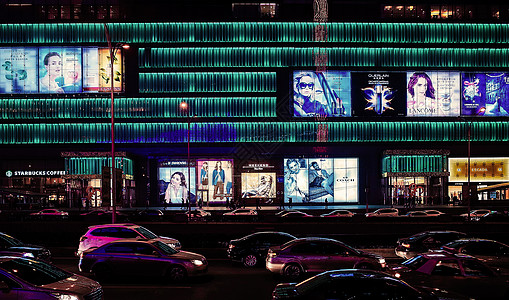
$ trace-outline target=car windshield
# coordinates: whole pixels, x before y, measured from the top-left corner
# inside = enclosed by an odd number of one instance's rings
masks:
[[[465,242],[457,240],[459,241],[455,241],[445,244],[444,247],[452,248],[456,248],[463,244],[465,244],[463,243]]]
[[[5,234],[1,234],[3,235],[0,235],[0,240],[4,241],[7,244],[11,246],[23,246],[23,243],[15,238]]]
[[[156,241],[153,245],[155,246],[163,252],[168,255],[171,255],[179,252],[180,251],[176,250],[172,247],[162,242],[158,241]]]
[[[71,277],[73,274],[41,261],[36,261],[27,259],[18,258],[6,261],[0,263],[0,268],[34,285],[40,286],[52,283]]]
[[[153,233],[149,230],[141,226],[137,228],[137,231],[143,236],[148,239],[154,239],[159,237],[157,235]]]
[[[403,262],[402,265],[403,265],[413,270],[415,270],[419,268],[427,262],[427,259],[424,257],[420,255],[416,256]]]

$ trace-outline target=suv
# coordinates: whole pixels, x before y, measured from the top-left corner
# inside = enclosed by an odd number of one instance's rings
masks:
[[[142,226],[125,222],[124,224],[107,224],[90,226],[85,234],[80,239],[79,247],[77,253],[78,256],[86,250],[92,248],[96,248],[115,240],[130,238],[138,239],[157,240],[169,245],[178,251],[182,247],[178,240],[171,238],[159,236]]]
[[[408,259],[417,255],[421,253],[426,252],[430,250],[434,250],[438,249],[443,245],[450,242],[468,236],[464,233],[455,231],[426,231],[424,232],[418,233],[406,238],[402,238],[398,239],[397,244],[395,250],[396,255],[405,259]]]
[[[368,217],[397,217],[399,214],[399,210],[396,208],[380,208],[373,212],[366,213],[365,216]]]
[[[266,258],[269,247],[281,245],[291,240],[296,239],[294,236],[283,232],[257,232],[238,239],[231,240],[229,243],[227,253],[229,258],[235,261],[240,261],[247,267],[254,267]]]

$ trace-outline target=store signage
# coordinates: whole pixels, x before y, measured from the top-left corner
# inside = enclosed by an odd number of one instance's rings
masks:
[[[61,170],[24,170],[12,171],[10,170],[5,173],[7,177],[15,177],[36,176],[61,176],[66,175],[66,172]]]
[[[274,167],[274,166],[267,163],[250,163],[248,164],[243,166],[242,168],[245,169],[252,169],[256,171],[258,171],[266,169],[273,169]]]
[[[509,158],[470,158],[470,182],[509,182],[509,176],[507,166],[509,163]],[[468,173],[468,158],[449,158],[449,169],[450,171],[449,182],[469,182]]]

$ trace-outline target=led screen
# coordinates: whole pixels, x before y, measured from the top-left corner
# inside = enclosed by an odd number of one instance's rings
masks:
[[[396,72],[352,72],[351,76],[352,80],[352,98],[355,99],[352,104],[352,114],[355,116],[406,116],[406,73]]]
[[[241,188],[243,198],[276,198],[276,173],[242,173],[242,190]]]
[[[460,89],[460,77],[459,72],[436,71],[426,72],[418,71],[420,72],[407,72],[407,116],[459,116],[460,112],[460,100],[461,96]]]
[[[291,110],[296,117],[312,117],[317,115],[338,117],[351,115],[351,98],[350,75],[350,71],[328,71],[324,72],[299,70],[293,72],[293,105],[291,105]]]
[[[305,158],[296,159],[294,158],[284,159],[284,170],[285,202],[289,202],[292,197],[291,203],[307,203],[358,202],[358,158]]]
[[[461,114],[468,116],[509,116],[509,73],[463,73],[461,81],[462,101],[462,109]]]
[[[187,205],[189,199],[191,204],[196,204],[196,170],[195,166],[191,166],[188,170],[186,161],[171,161],[165,163],[164,166],[159,167],[159,181],[160,199],[163,204],[183,204]],[[190,192],[188,197],[188,191]]]
[[[0,93],[16,94],[33,93],[49,94],[109,92],[113,83],[115,92],[121,92],[123,88],[123,68],[121,51],[117,51],[113,67],[114,71],[113,79],[111,73],[109,54],[109,49],[94,47],[58,47],[45,46],[41,47],[6,47],[0,48]]]
[[[205,205],[220,203],[226,203],[226,201],[231,199],[233,195],[233,160],[197,160],[197,173],[199,176],[198,188],[200,193],[200,198],[203,199]]]

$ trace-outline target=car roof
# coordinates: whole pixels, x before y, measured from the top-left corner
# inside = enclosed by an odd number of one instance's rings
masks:
[[[332,242],[339,243],[343,244],[343,243],[337,240],[328,238],[316,237],[307,237],[303,238],[299,238],[292,241],[292,242],[296,243],[301,242],[320,241]]]
[[[420,255],[429,259],[445,259],[447,258],[452,259],[456,259],[469,258],[467,259],[473,258],[472,256],[464,254],[453,253],[443,250],[435,250],[427,252],[420,254]]]
[[[88,227],[89,229],[96,228],[114,227],[128,227],[133,228],[140,227],[140,225],[138,225],[131,223],[116,223],[114,224],[105,224],[93,225]]]
[[[455,242],[488,242],[492,242],[502,244],[504,244],[500,242],[495,240],[494,240],[482,238],[461,238],[454,241]]]

